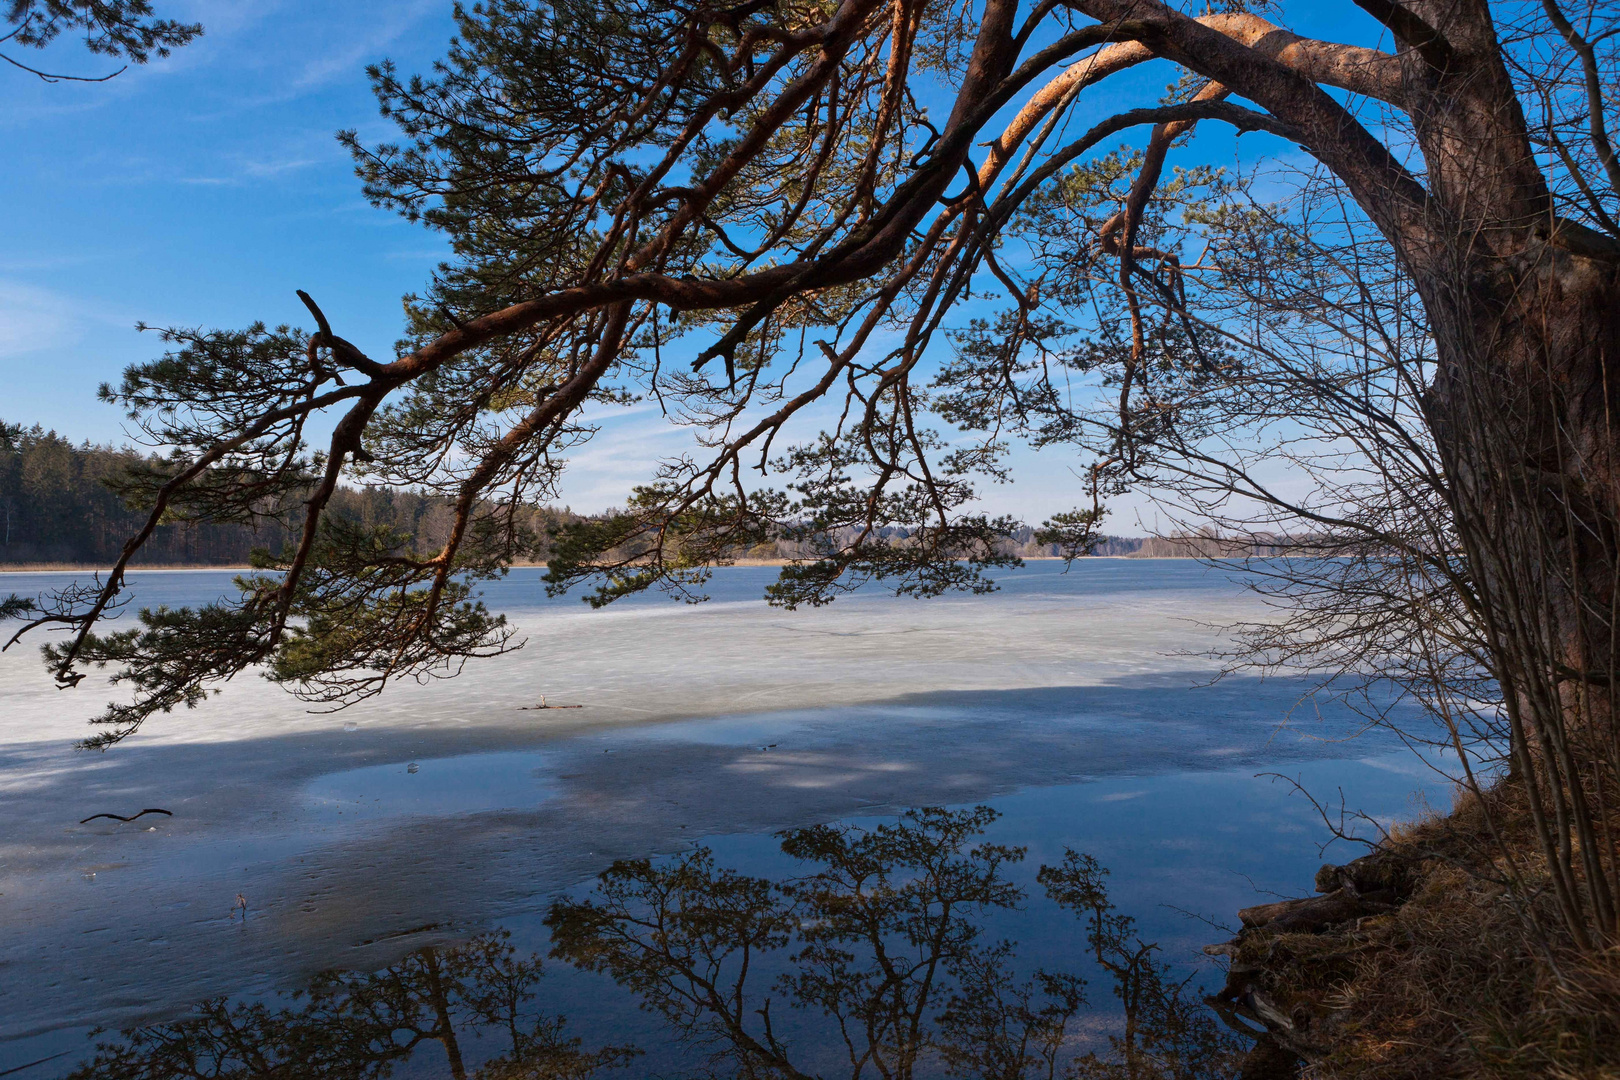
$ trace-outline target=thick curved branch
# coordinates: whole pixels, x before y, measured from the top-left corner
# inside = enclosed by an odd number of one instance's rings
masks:
[[[1158,123],[1151,135],[1141,171],[1131,190],[1127,207],[1114,215],[1098,229],[1098,238],[1104,253],[1130,259],[1165,257],[1165,253],[1137,247],[1136,233],[1144,210],[1158,183],[1169,147],[1175,139],[1191,130],[1198,122],[1192,118]],[[1223,101],[1231,92],[1217,84],[1208,84],[1193,97],[1192,102]],[[1122,230],[1128,235],[1122,240],[1116,239]]]
[[[1377,50],[1304,38],[1252,14],[1213,14],[1199,17],[1196,21],[1293,70],[1310,81],[1356,93],[1400,107],[1405,103],[1398,57]],[[988,186],[1016,149],[1041,120],[1077,91],[1157,56],[1152,49],[1141,41],[1118,41],[1079,61],[1043,86],[1024,106],[990,147],[989,154],[981,170],[981,184]],[[1132,35],[1131,23],[1103,26],[1115,38]]]
[[[1367,215],[1408,259],[1428,260],[1445,237],[1433,217],[1425,189],[1388,148],[1306,75],[1156,0],[1073,0],[1073,5],[1098,20],[1120,24],[1156,54],[1176,62],[1253,101],[1298,132],[1304,146],[1338,176]]]
[[[311,340],[312,347],[318,344],[327,346],[342,363],[371,377],[375,377],[383,372],[383,365],[372,360],[350,342],[334,334],[326,316],[308,293],[300,289],[295,292],[317,322],[318,334]]]
[[[1448,67],[1453,57],[1452,47],[1445,37],[1415,13],[1395,0],[1354,0],[1355,4],[1390,29],[1400,44],[1415,51],[1431,67],[1443,71]]]

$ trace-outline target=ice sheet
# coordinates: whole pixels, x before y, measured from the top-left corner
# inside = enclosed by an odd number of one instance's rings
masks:
[[[335,715],[310,715],[273,685],[245,678],[196,710],[159,718],[129,743],[94,756],[70,748],[106,694],[91,678],[69,693],[57,692],[27,649],[0,656],[0,814],[0,1040],[95,1023],[112,1026],[174,1014],[201,996],[288,987],[321,966],[376,966],[439,934],[537,911],[554,892],[591,876],[613,858],[676,850],[696,836],[750,833],[922,803],[961,803],[1034,786],[1179,771],[1228,770],[1377,752],[1378,745],[1323,742],[1352,726],[1342,714],[1299,708],[1307,683],[1236,678],[1206,686],[1216,668],[1198,655],[1217,639],[1207,625],[1266,613],[1223,575],[1190,562],[1094,560],[1063,576],[1050,562],[1004,576],[999,594],[921,601],[860,594],[816,611],[785,613],[755,601],[771,570],[722,570],[713,603],[695,606],[646,601],[593,612],[541,597],[537,571],[517,571],[488,595],[528,636],[520,653],[473,665],[456,681],[396,687],[379,699]],[[143,572],[135,580],[141,602],[182,602],[221,593],[230,575]],[[168,808],[175,816],[77,825],[89,813]],[[37,589],[47,575],[2,575],[0,592]],[[231,918],[238,894],[250,903],[247,921]],[[524,710],[541,699],[581,709]]]

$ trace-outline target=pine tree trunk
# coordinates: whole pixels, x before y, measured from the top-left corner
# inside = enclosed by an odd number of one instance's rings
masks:
[[[1526,230],[1519,251],[1458,261],[1459,272],[1420,280],[1436,335],[1441,368],[1427,406],[1452,486],[1453,511],[1508,715],[1516,782],[1523,783],[1560,909],[1577,946],[1590,948],[1617,939],[1614,841],[1609,831],[1620,759],[1614,697],[1617,540],[1620,535],[1620,476],[1616,441],[1620,383],[1611,367],[1620,350],[1620,278],[1612,262],[1571,252]]]

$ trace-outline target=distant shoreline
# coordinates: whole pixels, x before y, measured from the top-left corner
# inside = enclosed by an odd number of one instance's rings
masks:
[[[105,571],[106,564],[39,563],[32,564],[0,565],[0,574],[82,572]],[[146,564],[128,567],[126,572],[132,574],[144,572],[245,572],[253,570],[250,566],[206,564]],[[1149,561],[1156,559],[1181,561],[1199,557],[1191,556],[1092,555],[1074,561],[1109,560]],[[780,567],[789,564],[787,559],[754,559],[738,558],[725,565],[743,567]],[[1047,556],[1025,555],[1019,557],[1026,562],[1062,561],[1061,556]],[[513,563],[513,569],[544,568],[544,563]]]
[[[42,563],[9,565],[0,566],[0,574],[14,573],[91,572],[108,570],[107,564],[85,564]],[[127,566],[125,572],[131,574],[149,571],[180,572],[235,571],[251,571],[253,567],[232,565],[198,564],[149,565]]]

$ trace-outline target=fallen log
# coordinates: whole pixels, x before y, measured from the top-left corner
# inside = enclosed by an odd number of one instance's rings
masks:
[[[1314,933],[1364,916],[1384,913],[1394,909],[1394,894],[1389,892],[1365,896],[1347,888],[1340,888],[1326,895],[1288,900],[1241,909],[1238,914],[1245,929],[1265,928],[1273,933]]]

